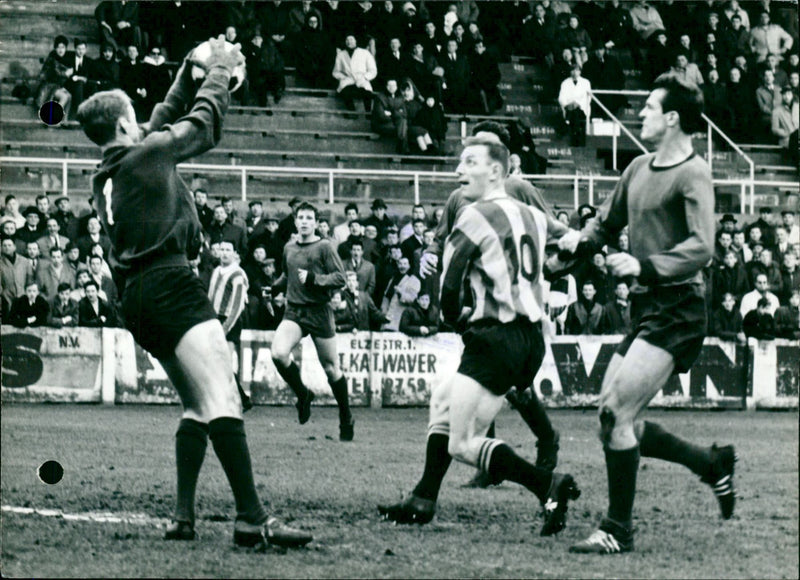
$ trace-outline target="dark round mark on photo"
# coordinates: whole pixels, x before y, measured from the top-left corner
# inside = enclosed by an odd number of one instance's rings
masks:
[[[41,106],[39,112],[39,116],[42,121],[49,126],[59,125],[64,118],[64,111],[62,106],[56,101],[49,101]]]
[[[54,485],[60,482],[64,474],[64,470],[60,463],[54,460],[50,460],[43,463],[38,469],[38,476],[42,482],[50,485]]]

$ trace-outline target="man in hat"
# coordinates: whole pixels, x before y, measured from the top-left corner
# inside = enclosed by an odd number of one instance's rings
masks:
[[[378,198],[371,203],[371,216],[364,220],[363,224],[364,226],[373,225],[377,228],[379,238],[383,237],[387,228],[394,225],[393,221],[386,215],[387,205],[382,199]]]
[[[26,243],[33,241],[37,241],[44,233],[41,222],[41,215],[35,206],[28,206],[23,212],[26,222],[24,226],[17,231],[16,238]]]
[[[736,225],[738,221],[732,214],[726,212],[722,217],[720,221],[720,230],[730,233],[732,237],[736,229]]]
[[[759,210],[759,218],[745,228],[746,238],[750,240],[750,232],[754,227],[758,227],[761,232],[761,240],[765,247],[772,247],[775,242],[775,236],[774,227],[770,221],[772,210],[770,207],[761,207]]]
[[[61,196],[55,200],[56,211],[51,216],[58,221],[60,233],[70,240],[76,240],[79,235],[78,226],[79,226],[78,219],[71,210],[69,197]]]

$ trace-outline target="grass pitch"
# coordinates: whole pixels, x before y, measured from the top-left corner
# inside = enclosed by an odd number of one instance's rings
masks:
[[[567,547],[593,531],[606,506],[605,466],[596,436],[597,423],[595,411],[555,411],[550,414],[561,433],[560,470],[572,472],[584,494],[570,506],[567,529],[554,538],[539,538],[538,501],[529,492],[510,482],[489,490],[461,489],[473,470],[454,463],[442,489],[437,520],[424,527],[395,526],[379,519],[375,504],[394,500],[411,489],[422,471],[427,413],[425,409],[356,410],[356,440],[349,444],[339,443],[335,408],[315,408],[309,425],[298,426],[294,408],[257,407],[245,417],[258,488],[270,510],[294,524],[313,531],[316,540],[305,549],[257,554],[232,547],[233,504],[223,472],[210,446],[198,488],[198,542],[189,543],[162,542],[160,523],[171,516],[174,500],[174,435],[180,410],[176,407],[140,406],[121,407],[4,405],[2,409],[2,471],[0,491],[3,506],[56,509],[68,515],[98,512],[145,514],[149,519],[143,524],[84,521],[2,511],[1,572],[4,577],[361,577],[798,578],[798,418],[797,413],[653,411],[647,417],[698,443],[735,443],[740,457],[735,480],[739,497],[735,518],[723,523],[711,491],[684,468],[649,459],[642,459],[636,502],[636,552],[619,556],[596,557],[568,554]],[[498,419],[498,435],[531,460],[535,457],[534,439],[515,412],[504,410]],[[37,467],[49,459],[64,465],[64,477],[57,485],[46,485],[37,478]]]

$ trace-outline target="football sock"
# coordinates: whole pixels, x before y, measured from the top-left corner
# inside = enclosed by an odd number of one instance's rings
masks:
[[[303,400],[308,394],[308,390],[302,381],[299,368],[293,360],[288,366],[285,367],[278,361],[274,359],[273,360],[279,373],[286,383],[288,384],[299,400]]]
[[[349,403],[348,389],[346,379],[343,374],[339,379],[333,382],[329,382],[335,399],[339,409],[339,413],[340,423],[345,424],[349,424],[352,419]]]
[[[486,438],[493,439],[495,438],[496,431],[495,430],[495,422],[493,421],[490,425],[488,429],[486,434]]]
[[[413,491],[414,495],[426,499],[436,501],[444,477],[451,463],[452,459],[448,452],[449,434],[431,431],[428,436],[426,448],[426,455],[424,471],[421,479]]]
[[[638,446],[624,450],[614,450],[606,447],[605,452],[608,483],[609,505],[607,517],[620,525],[630,529],[632,525],[632,513],[636,488],[636,481],[639,463],[640,451]]]
[[[209,426],[209,435],[215,451],[225,472],[234,496],[237,514],[237,519],[253,524],[263,524],[267,519],[267,514],[259,499],[255,488],[249,451],[244,428],[244,422],[240,419],[229,417],[221,417],[210,421]]]
[[[552,473],[534,466],[517,455],[507,444],[495,439],[487,439],[481,447],[478,462],[479,467],[490,475],[493,483],[498,484],[506,479],[524,486],[536,495],[542,502],[545,498],[552,482]]]
[[[548,441],[552,440],[555,435],[552,425],[544,407],[532,387],[519,394],[517,410],[538,440]]]
[[[195,494],[197,482],[206,452],[209,428],[207,424],[201,423],[184,417],[180,422],[176,435],[175,445],[176,453],[177,479],[177,491],[175,520],[189,523],[193,525],[195,521]]]
[[[683,465],[699,476],[704,477],[708,476],[712,465],[710,447],[702,447],[683,440],[668,432],[656,423],[645,421],[640,443],[640,452],[643,457],[652,457]]]

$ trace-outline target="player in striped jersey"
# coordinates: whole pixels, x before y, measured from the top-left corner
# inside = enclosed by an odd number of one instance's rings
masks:
[[[724,519],[732,517],[735,499],[733,485],[735,454],[732,446],[698,446],[669,433],[658,424],[638,418],[655,395],[662,389],[671,375],[688,371],[701,351],[706,329],[705,291],[702,270],[714,255],[714,193],[709,166],[693,149],[692,134],[703,130],[703,95],[697,86],[669,77],[657,83],[639,115],[643,120],[641,138],[656,144],[656,153],[639,156],[626,168],[614,191],[594,218],[586,223],[582,231],[564,236],[558,243],[562,250],[575,253],[581,243],[596,247],[617,239],[620,231],[628,224],[631,250],[610,255],[606,263],[615,277],[637,277],[631,292],[634,329],[620,344],[604,375],[599,404],[600,436],[604,449],[608,483],[609,508],[599,528],[586,539],[570,548],[572,552],[604,554],[628,552],[634,549],[632,515],[640,454],[687,466],[714,490]]]
[[[239,264],[232,242],[223,240],[219,245],[219,251],[220,265],[213,270],[210,281],[208,296],[212,306],[223,326],[233,363],[233,371],[242,402],[243,410],[248,411],[253,405],[252,401],[242,388],[237,376],[237,355],[239,351],[241,330],[243,326],[241,316],[245,308],[249,284],[247,276]]]
[[[494,484],[509,480],[523,485],[538,497],[544,509],[544,523],[540,535],[552,535],[564,528],[568,501],[577,498],[580,493],[571,475],[560,474],[536,467],[520,457],[504,441],[484,436],[503,404],[504,395],[514,386],[530,385],[545,353],[541,324],[543,300],[540,282],[547,231],[547,219],[544,213],[509,197],[504,188],[509,152],[496,135],[482,133],[466,140],[457,172],[464,197],[474,203],[463,209],[446,241],[441,289],[442,316],[446,322],[457,325],[463,303],[462,289],[468,277],[474,305],[463,336],[464,349],[457,373],[432,393],[425,465],[422,477],[410,496],[398,504],[378,506],[384,518],[400,523],[427,523],[433,518],[439,490],[452,458],[479,468],[488,474]]]

